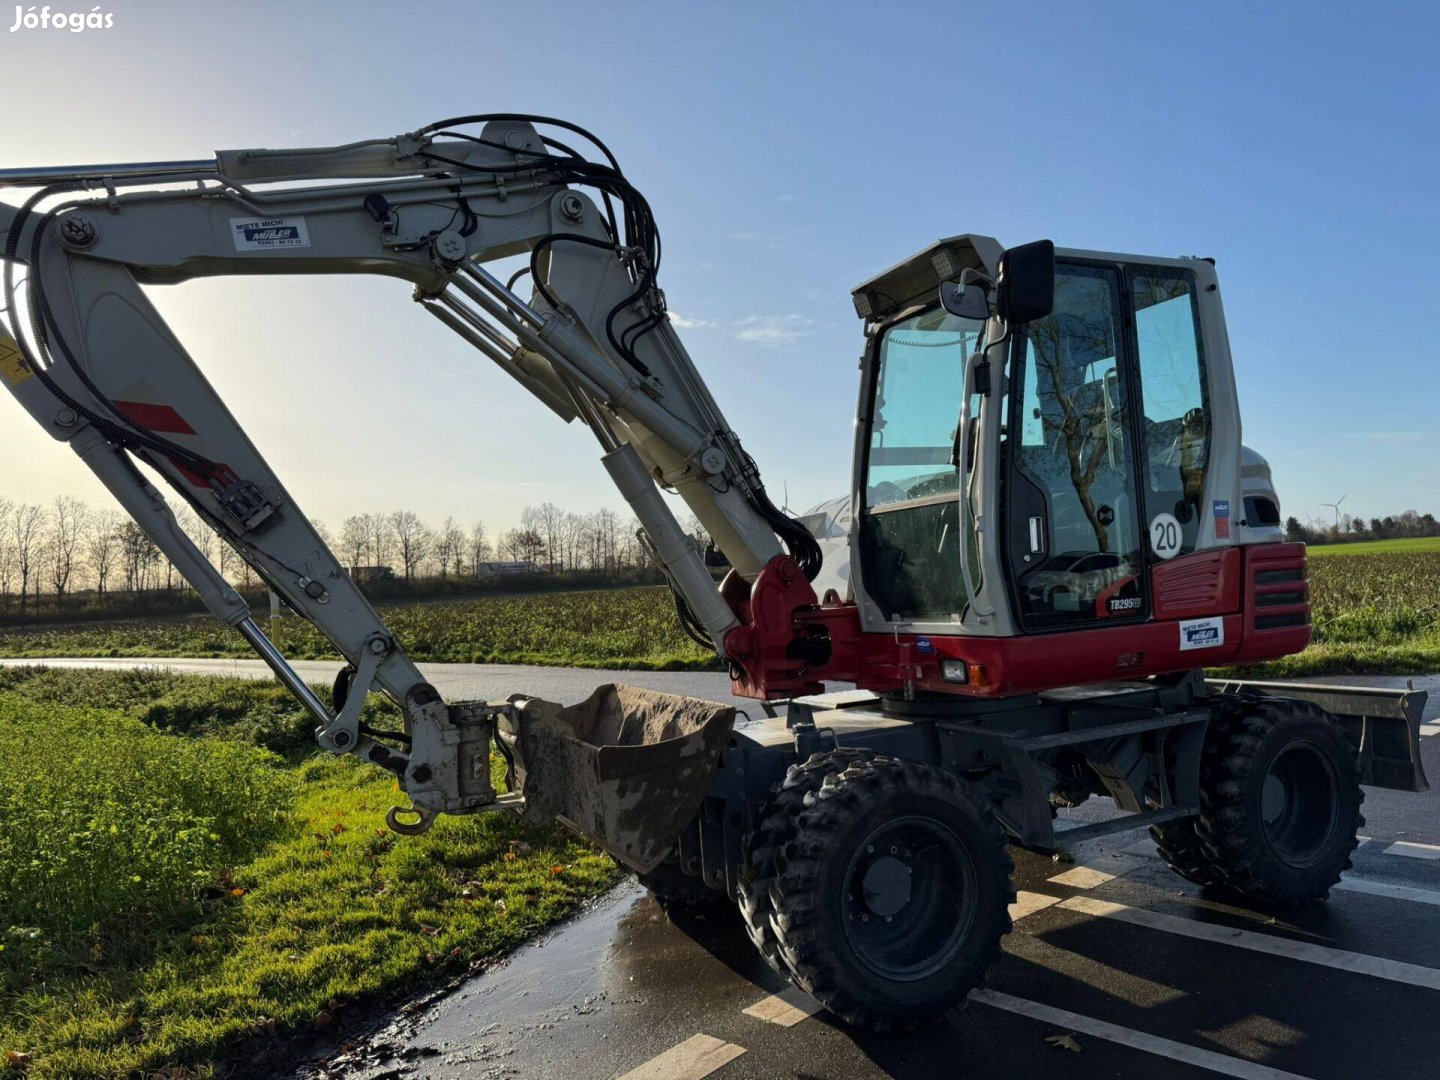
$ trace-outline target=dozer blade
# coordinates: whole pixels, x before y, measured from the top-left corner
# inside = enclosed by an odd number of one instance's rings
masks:
[[[1424,691],[1322,684],[1212,679],[1206,681],[1213,690],[1221,693],[1290,698],[1307,701],[1337,716],[1358,746],[1362,784],[1420,793],[1429,789],[1420,753],[1419,725],[1429,695]]]
[[[567,707],[534,698],[512,697],[513,714],[501,719],[498,738],[512,765],[511,789],[523,791],[526,820],[538,823],[557,818],[637,872],[647,873],[661,862],[699,809],[737,714],[732,706],[611,683],[600,687],[583,703]]]

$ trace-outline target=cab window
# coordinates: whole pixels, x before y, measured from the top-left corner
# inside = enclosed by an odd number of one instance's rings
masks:
[[[1159,267],[1131,266],[1128,273],[1135,320],[1146,458],[1145,479],[1148,514],[1172,514],[1181,526],[1180,551],[1194,550],[1201,516],[1204,480],[1209,457],[1210,419],[1204,376],[1197,303],[1191,275],[1186,271]]]
[[[976,346],[984,324],[934,308],[891,325],[880,340],[870,413],[872,420],[867,452],[864,514],[861,525],[866,587],[889,619],[950,621],[960,618],[965,599],[958,558],[959,474],[952,461],[961,408],[965,359]]]

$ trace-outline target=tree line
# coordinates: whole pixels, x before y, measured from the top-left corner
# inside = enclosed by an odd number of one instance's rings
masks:
[[[1395,516],[1364,518],[1347,514],[1340,515],[1337,521],[1327,524],[1313,520],[1303,523],[1293,516],[1286,519],[1285,528],[1287,540],[1315,545],[1378,540],[1388,540],[1440,536],[1440,523],[1432,512],[1422,514],[1410,508]]]
[[[588,571],[614,575],[647,568],[649,560],[637,537],[638,523],[606,508],[589,513],[572,513],[548,502],[523,508],[519,526],[492,537],[483,520],[464,525],[450,515],[433,527],[411,510],[359,514],[346,518],[335,535],[317,518],[310,522],[343,565],[360,579],[397,578],[410,583],[427,579],[477,579],[498,573]],[[65,607],[67,598],[84,591],[98,598],[180,591],[188,587],[167,558],[135,522],[118,510],[93,508],[74,496],[59,495],[48,506],[0,498],[0,611],[23,616],[44,601],[52,609]],[[176,510],[178,524],[227,579],[246,589],[260,584],[251,567],[233,547],[187,506]],[[702,549],[709,539],[693,516],[688,526]]]

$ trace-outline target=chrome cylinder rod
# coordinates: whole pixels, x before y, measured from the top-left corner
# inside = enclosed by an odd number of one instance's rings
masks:
[[[334,717],[312,690],[292,667],[286,659],[252,619],[248,618],[236,625],[236,629],[241,633],[275,674],[278,679],[304,706],[320,726],[326,726],[333,722]]]
[[[159,180],[165,177],[186,178],[199,174],[214,175],[219,172],[215,158],[198,160],[140,163],[125,163],[0,169],[0,186],[36,187],[57,183],[91,181]]]

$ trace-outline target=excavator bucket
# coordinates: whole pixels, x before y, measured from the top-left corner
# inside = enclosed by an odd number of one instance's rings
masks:
[[[597,688],[585,702],[569,707],[533,698],[511,697],[512,712],[501,720],[498,737],[511,765],[510,789],[523,791],[526,819],[537,823],[557,818],[638,873],[652,871],[673,847],[682,829],[695,817],[731,731],[737,711],[731,706],[623,685],[608,684]]]

